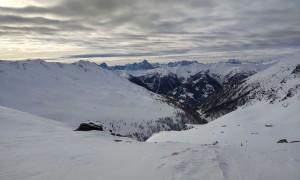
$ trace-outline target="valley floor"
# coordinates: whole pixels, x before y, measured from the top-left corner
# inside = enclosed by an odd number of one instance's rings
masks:
[[[300,143],[284,144],[276,144],[265,146],[242,146],[234,144],[221,144],[204,146],[197,143],[174,142],[146,143],[138,142],[131,139],[115,137],[103,132],[83,132],[73,131],[74,128],[62,123],[53,121],[3,107],[0,106],[0,118],[1,122],[0,133],[0,179],[6,180],[47,179],[157,179],[250,179],[258,179],[299,179],[300,175]],[[118,143],[114,140],[122,140]]]

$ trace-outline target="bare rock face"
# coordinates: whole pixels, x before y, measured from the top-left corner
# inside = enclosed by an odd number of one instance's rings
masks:
[[[80,127],[79,125],[78,129],[75,130],[80,131],[89,131],[94,130],[103,131],[103,129],[102,125],[98,124],[95,123],[90,121],[86,121],[86,122],[80,124]]]

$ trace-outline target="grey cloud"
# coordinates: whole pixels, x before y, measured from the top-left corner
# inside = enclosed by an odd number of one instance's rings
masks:
[[[176,49],[172,50],[162,51],[156,52],[138,53],[114,53],[96,54],[87,54],[73,55],[65,57],[67,58],[87,58],[104,57],[131,57],[148,56],[152,56],[163,55],[167,53],[168,54],[180,54],[185,53],[189,51],[188,49]]]
[[[208,52],[253,50],[286,48],[298,48],[300,36],[300,16],[299,12],[300,0],[291,0],[287,1],[281,0],[264,1],[256,0],[252,1],[240,0],[209,1],[205,0],[164,0],[121,0],[61,0],[58,4],[39,6],[29,6],[21,8],[9,7],[0,7],[0,31],[1,37],[5,36],[13,38],[16,33],[22,34],[33,33],[41,35],[37,37],[31,36],[34,40],[59,44],[63,43],[75,47],[79,46],[85,48],[87,52],[96,51],[96,55],[107,57],[116,56],[129,56],[187,54],[191,51]]]
[[[12,30],[20,30],[21,33],[23,31],[25,34],[27,30],[28,31],[45,32],[50,32],[50,30],[53,34],[54,32],[70,30],[75,31],[94,31],[95,29],[88,27],[74,21],[59,20],[55,19],[50,19],[42,17],[25,17],[14,15],[1,15],[0,13],[0,19],[1,25],[7,25],[6,28],[0,27],[0,29],[9,31]],[[17,25],[19,27],[13,27]],[[47,26],[53,26],[51,27],[45,27]],[[24,27],[21,26],[26,26]],[[30,27],[27,26],[32,26]]]

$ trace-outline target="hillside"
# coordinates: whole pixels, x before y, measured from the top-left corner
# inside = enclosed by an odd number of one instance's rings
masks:
[[[76,127],[81,123],[88,120],[97,121],[104,126],[105,130],[124,135],[133,136],[142,141],[153,133],[162,130],[179,130],[183,127],[185,123],[203,123],[197,113],[181,108],[176,104],[156,94],[150,92],[145,89],[131,83],[129,81],[101,68],[97,65],[93,63],[82,61],[71,64],[52,63],[41,61],[30,61],[12,62],[0,61],[0,105],[8,107],[26,112],[50,119],[70,124]]]
[[[162,64],[158,64],[157,68],[153,69],[139,69],[134,71],[130,70],[111,68],[105,68],[109,69],[123,77],[127,78],[132,82],[140,86],[144,87],[153,92],[173,99],[193,109],[197,109],[209,97],[220,92],[230,86],[238,84],[246,78],[271,66],[278,61],[241,61],[234,59],[229,59],[228,61],[222,62],[202,64],[195,61],[187,62],[184,61],[175,63],[170,63],[166,65]]]
[[[299,71],[300,57],[299,55],[294,55],[287,59],[281,61],[267,69],[256,74],[246,79],[242,82],[228,87],[217,93],[209,97],[200,107],[200,112],[205,115],[208,120],[212,120],[217,118],[225,114],[233,111],[239,108],[237,107],[250,105],[258,101],[267,101],[270,103],[279,102],[284,103],[288,99],[292,97],[299,92],[300,88],[300,75]],[[283,105],[288,107],[288,102]]]

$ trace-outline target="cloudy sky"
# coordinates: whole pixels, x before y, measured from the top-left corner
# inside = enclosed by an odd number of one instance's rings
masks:
[[[134,57],[175,57],[218,56],[235,56],[239,54],[279,54],[292,52],[300,48],[300,0],[183,0],[51,0],[0,0],[0,59],[52,58],[62,57],[79,58],[115,58],[124,59]]]

